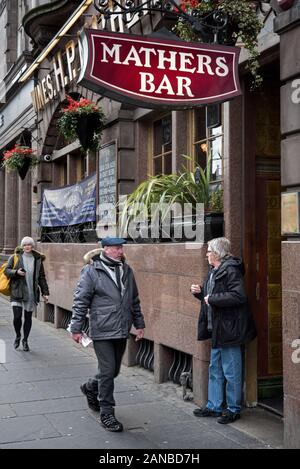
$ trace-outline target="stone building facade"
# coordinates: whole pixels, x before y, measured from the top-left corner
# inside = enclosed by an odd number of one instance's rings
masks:
[[[300,183],[299,150],[300,132],[300,54],[298,45],[300,40],[300,1],[295,1],[290,9],[278,15],[274,23],[275,31],[280,35],[280,75],[281,85],[280,89],[281,97],[281,178],[282,191],[286,193],[299,191]],[[300,327],[299,300],[300,289],[298,271],[300,250],[299,233],[289,236],[282,244],[282,294],[283,300],[282,305],[283,349],[284,393],[285,441],[286,447],[299,448],[300,442],[300,365],[299,361]],[[292,360],[292,354],[298,346],[298,354]]]

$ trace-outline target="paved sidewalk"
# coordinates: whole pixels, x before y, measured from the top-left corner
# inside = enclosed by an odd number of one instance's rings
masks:
[[[34,320],[29,343],[32,352],[27,353],[13,348],[14,333],[12,323],[12,314],[8,303],[0,297],[0,339],[6,343],[6,364],[0,364],[0,448],[82,448],[111,449],[115,448],[130,449],[136,448],[151,449],[254,448],[281,448],[283,437],[282,422],[280,418],[261,409],[245,410],[241,420],[230,425],[220,425],[212,418],[198,419],[191,414],[196,405],[182,400],[180,388],[172,383],[158,385],[153,383],[153,374],[138,367],[130,368],[122,367],[121,375],[116,379],[116,415],[124,425],[125,432],[117,434],[106,432],[98,422],[98,415],[87,408],[86,399],[81,393],[79,387],[84,380],[96,372],[96,362],[92,349],[85,349],[71,340],[67,332],[55,329],[52,325]]]

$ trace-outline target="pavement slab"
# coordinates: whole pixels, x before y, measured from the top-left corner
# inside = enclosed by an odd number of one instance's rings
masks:
[[[60,435],[50,423],[45,416],[34,416],[30,417],[17,417],[6,419],[1,419],[0,424],[0,444],[4,443],[19,442],[30,441],[38,439],[50,438]]]

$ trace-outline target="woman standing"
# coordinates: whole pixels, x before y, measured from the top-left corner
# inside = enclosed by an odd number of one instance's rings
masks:
[[[45,259],[44,255],[34,250],[35,242],[31,237],[24,237],[21,242],[21,246],[15,249],[16,263],[14,260],[15,256],[10,256],[5,272],[6,276],[11,279],[11,303],[13,310],[14,320],[13,322],[16,334],[16,338],[14,342],[15,350],[19,347],[21,338],[22,314],[24,309],[24,323],[23,330],[24,334],[22,342],[24,352],[29,350],[28,339],[32,324],[32,314],[35,307],[39,302],[40,296],[39,286],[46,304],[48,301],[49,291],[45,275],[43,263]]]
[[[212,345],[209,369],[208,400],[206,407],[194,409],[194,415],[198,417],[220,417],[216,420],[221,424],[228,424],[240,418],[242,394],[242,353],[241,346],[253,340],[256,336],[255,325],[248,304],[243,280],[244,268],[242,260],[234,257],[230,253],[230,241],[223,237],[214,239],[208,242],[207,257],[210,268],[207,278],[202,287],[196,283],[191,286],[191,293],[202,302],[198,325],[198,340],[212,339]],[[225,403],[226,409],[222,408]]]

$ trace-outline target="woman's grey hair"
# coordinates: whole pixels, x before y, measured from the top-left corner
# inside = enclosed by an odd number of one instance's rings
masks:
[[[24,247],[24,245],[28,245],[29,244],[33,246],[34,247],[35,247],[35,243],[33,239],[34,238],[32,238],[28,236],[27,236],[23,238],[21,242],[21,247]]]
[[[231,249],[231,245],[230,241],[226,238],[224,237],[219,237],[221,238],[216,238],[209,241],[208,245],[211,250],[220,261],[223,261],[232,255],[230,251]]]

